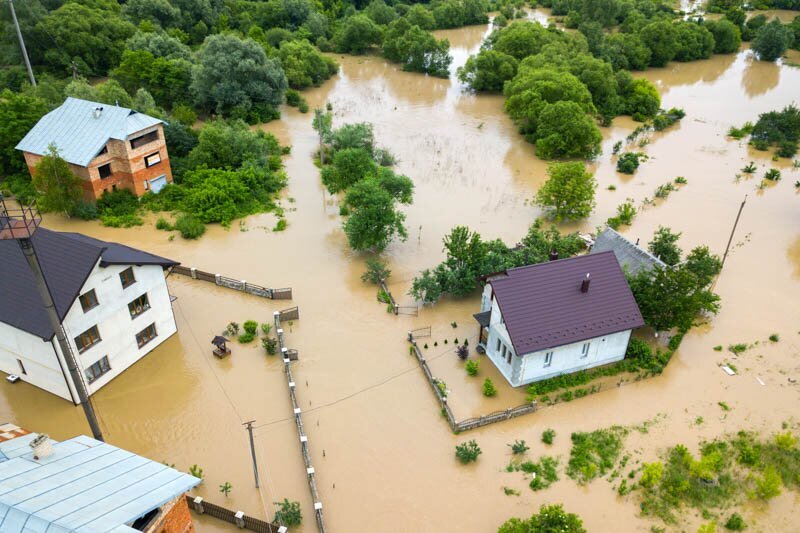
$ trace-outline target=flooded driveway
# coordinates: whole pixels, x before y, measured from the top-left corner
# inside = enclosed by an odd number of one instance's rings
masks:
[[[176,276],[170,278],[179,333],[94,396],[108,441],[186,471],[193,463],[203,468],[206,480],[198,492],[210,501],[271,519],[278,499],[300,500],[305,517],[303,531],[314,531],[313,515],[280,359],[266,356],[260,346],[233,344],[233,356],[221,361],[211,355],[209,340],[231,321],[270,321],[274,310],[299,304],[301,317],[286,332],[288,344],[300,352],[294,372],[330,531],[491,531],[508,517],[529,515],[543,503],[563,502],[568,510],[579,513],[589,530],[649,531],[651,522],[638,518],[635,494],[621,499],[604,479],[582,488],[567,478],[535,494],[518,474],[503,472],[514,439],[527,439],[533,455],[546,453],[568,457],[570,432],[617,424],[634,424],[666,414],[647,434],[632,433],[627,442],[635,460],[653,460],[660,449],[681,442],[693,449],[699,440],[742,428],[776,431],[784,421],[797,421],[798,388],[788,378],[800,377],[800,197],[793,186],[800,172],[725,136],[729,126],[757,118],[758,113],[788,105],[800,92],[800,68],[757,62],[746,52],[643,72],[661,91],[663,107],[682,107],[687,115],[679,125],[654,135],[643,149],[650,157],[633,177],[616,174],[610,155],[612,145],[628,135],[636,123],[621,117],[604,131],[603,154],[593,166],[598,180],[597,209],[587,221],[563,228],[593,231],[629,196],[639,203],[661,184],[683,175],[689,183],[639,214],[625,235],[646,241],[660,224],[681,232],[684,250],[703,243],[721,255],[741,200],[749,195],[730,256],[717,285],[723,309],[709,324],[691,332],[663,375],[458,436],[450,433],[404,339],[408,329],[432,325],[434,338],[471,338],[478,332],[470,315],[479,308],[478,298],[442,302],[414,317],[394,317],[375,300],[376,288],[360,282],[365,257],[348,250],[335,199],[323,189],[311,157],[317,141],[310,115],[284,108],[282,120],[264,126],[293,148],[285,163],[291,180],[284,199],[288,229],[273,234],[274,216],[256,215],[228,229],[213,226],[200,241],[173,240],[151,226],[125,230],[48,216],[47,226],[122,242],[206,270],[268,286],[294,288],[293,302],[271,302]],[[416,182],[414,204],[405,209],[410,239],[390,246],[385,255],[393,272],[390,285],[401,304],[413,275],[442,260],[441,239],[455,225],[466,224],[486,237],[516,242],[541,212],[529,202],[546,177],[545,168],[502,111],[502,96],[466,94],[458,82],[407,73],[377,57],[338,57],[342,72],[321,87],[304,93],[311,107],[332,103],[335,123],[372,121],[378,142],[398,157],[398,169]],[[80,409],[29,385],[0,385],[0,419],[61,439],[87,431]],[[762,529],[789,530],[800,516],[793,492],[783,494],[765,511],[749,508],[745,514]],[[466,415],[520,402],[524,395],[503,385],[497,398],[476,396],[462,377],[451,401]],[[486,26],[436,32],[450,39],[455,68],[479,48]],[[717,366],[732,355],[711,350],[714,345],[762,341],[735,360],[742,375],[728,378]],[[453,445],[474,437],[484,451],[478,463],[463,467],[453,458]],[[254,488],[244,420],[256,419],[256,443],[263,489]],[[461,376],[455,354],[440,343],[434,371]],[[784,180],[761,190],[756,187],[766,168],[780,167]],[[538,437],[546,427],[557,430],[555,445],[546,451]],[[760,167],[754,178],[734,178],[751,159]],[[224,529],[204,517],[197,526],[202,532]],[[217,487],[228,480],[234,487],[227,501]],[[520,489],[521,497],[505,496],[502,486]],[[780,333],[780,343],[765,342],[771,333]],[[734,410],[723,414],[718,401],[728,403]]]

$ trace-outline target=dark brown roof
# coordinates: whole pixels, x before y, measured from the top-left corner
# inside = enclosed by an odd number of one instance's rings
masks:
[[[57,232],[40,227],[33,236],[32,241],[61,321],[77,297],[80,290],[99,259],[101,266],[116,264],[175,266],[176,262],[116,243],[97,240],[80,234]],[[16,240],[0,240],[0,321],[47,340],[51,339],[53,334],[31,272]]]
[[[508,270],[507,275],[490,280],[491,284],[515,351],[519,355],[635,328],[645,324],[615,255],[611,251],[532,265]],[[591,280],[587,293],[581,292],[581,285],[588,272]]]

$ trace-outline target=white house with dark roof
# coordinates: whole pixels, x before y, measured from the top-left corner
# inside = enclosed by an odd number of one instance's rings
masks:
[[[480,326],[479,345],[512,386],[517,386],[623,360],[632,330],[645,324],[615,254],[609,251],[515,268],[489,278],[484,288],[480,313],[474,315]]]
[[[89,394],[96,392],[176,332],[176,326],[164,271],[179,263],[116,243],[102,241],[74,233],[57,232],[39,228],[32,240],[64,331],[77,360]],[[27,263],[16,241],[0,239],[0,370],[77,404],[77,394]]]
[[[81,178],[85,199],[90,201],[100,197],[103,193],[119,189],[127,189],[139,196],[148,191],[158,192],[168,183],[172,182],[172,176],[163,128],[163,120],[123,107],[68,97],[62,105],[42,117],[17,145],[16,149],[22,151],[31,175],[35,174],[35,168],[41,158],[49,153],[49,146],[54,145],[60,155],[69,165],[73,173]]]

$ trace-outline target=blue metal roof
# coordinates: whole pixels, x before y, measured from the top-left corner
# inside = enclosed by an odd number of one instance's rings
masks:
[[[44,116],[25,136],[16,146],[16,149],[40,155],[47,154],[50,143],[55,144],[61,157],[71,163],[85,167],[93,160],[110,139],[126,140],[128,136],[149,127],[164,122],[159,119],[123,107],[68,97],[62,105]],[[97,108],[103,109],[98,116],[94,116]]]
[[[136,531],[126,525],[200,484],[201,480],[157,462],[82,435],[62,442],[54,442],[52,455],[34,461],[29,444],[37,435],[29,434],[0,444],[0,451],[7,459],[0,463],[0,532],[79,532],[125,532]]]

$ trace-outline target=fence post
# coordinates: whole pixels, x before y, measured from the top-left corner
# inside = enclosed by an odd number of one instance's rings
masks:
[[[197,512],[202,515],[204,512],[203,502],[203,498],[198,496],[199,497],[195,497],[192,503],[195,510]]]
[[[244,515],[243,511],[237,511],[234,516],[236,526],[241,529],[245,528]]]
[[[197,279],[197,270],[195,267],[191,267],[190,270],[190,274],[192,279]]]
[[[217,285],[221,285],[221,279],[220,281],[221,276],[218,274],[214,274],[215,278],[215,284]]]

